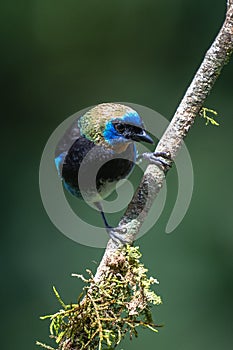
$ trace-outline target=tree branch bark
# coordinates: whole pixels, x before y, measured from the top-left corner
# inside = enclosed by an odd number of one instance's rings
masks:
[[[201,65],[197,71],[194,77],[174,115],[167,129],[156,147],[155,152],[170,152],[173,161],[182,144],[182,142],[200,111],[217,78],[218,78],[224,65],[228,63],[233,50],[233,0],[227,0],[227,6],[226,17],[222,27],[214,41],[205,56]],[[123,217],[118,226],[126,230],[125,236],[130,244],[132,244],[144,221],[152,205],[154,200],[162,187],[164,181],[165,175],[161,169],[154,165],[149,165],[146,170],[139,186]],[[95,277],[95,282],[99,281],[107,267],[108,258],[119,248],[112,240],[109,240],[102,260],[97,270]]]

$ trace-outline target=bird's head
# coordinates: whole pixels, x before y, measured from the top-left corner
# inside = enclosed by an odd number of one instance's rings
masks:
[[[106,147],[115,149],[120,151],[120,152],[127,148],[128,144],[134,142],[141,142],[154,143],[150,136],[146,133],[142,119],[137,112],[128,106],[115,103],[104,103],[96,106],[83,115],[80,119],[79,122],[80,131],[84,136],[98,145],[102,145]]]

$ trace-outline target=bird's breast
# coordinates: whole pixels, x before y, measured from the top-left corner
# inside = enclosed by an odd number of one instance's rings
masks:
[[[68,151],[62,167],[62,178],[65,184],[65,186],[72,194],[86,199],[92,202],[99,200],[98,196],[104,198],[114,190],[116,182],[127,177],[133,168],[135,160],[136,152],[134,144],[128,144],[126,148],[122,146],[122,153],[118,147],[117,152],[102,146],[96,146],[93,142],[82,136],[80,136],[73,144]]]

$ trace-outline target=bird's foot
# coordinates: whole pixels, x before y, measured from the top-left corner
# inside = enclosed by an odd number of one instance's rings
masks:
[[[106,227],[107,232],[109,236],[117,246],[122,246],[132,243],[126,238],[125,234],[127,233],[127,229],[124,228],[120,226],[116,227]]]
[[[156,165],[161,168],[164,172],[166,172],[170,169],[172,165],[172,161],[170,152],[146,152],[138,156],[137,160],[139,160],[139,161],[143,159],[149,161],[150,164],[152,164]]]

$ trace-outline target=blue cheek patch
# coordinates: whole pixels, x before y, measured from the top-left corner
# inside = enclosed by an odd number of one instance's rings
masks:
[[[125,138],[116,131],[112,123],[112,122],[115,118],[107,122],[107,123],[104,131],[103,134],[105,141],[111,144],[121,143],[128,142]],[[139,116],[137,112],[130,112],[123,115],[123,117],[119,118],[119,119],[123,121],[127,124],[131,124],[137,126],[141,128],[144,127],[143,124],[141,117]]]
[[[103,133],[104,138],[108,143],[113,144],[117,142],[124,142],[124,137],[118,134],[114,127],[111,120],[106,125],[105,129]]]

